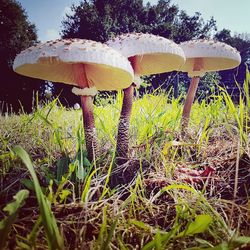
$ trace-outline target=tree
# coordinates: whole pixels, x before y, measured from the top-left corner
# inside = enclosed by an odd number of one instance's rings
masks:
[[[173,40],[178,43],[186,41],[193,39],[207,38],[211,38],[212,32],[212,31],[216,30],[216,22],[213,17],[209,20],[206,23],[202,18],[200,13],[198,12],[195,13],[194,16],[188,16],[186,12],[182,11],[181,10],[175,24],[176,28],[173,35]]]
[[[153,5],[149,4],[143,5],[143,0],[119,0],[115,1],[111,0],[84,0],[78,6],[74,5],[72,7],[73,15],[67,15],[66,19],[62,22],[63,28],[61,32],[62,38],[74,38],[91,39],[97,41],[104,42],[116,35],[123,33],[134,32],[146,32],[162,36],[177,42],[185,41],[194,38],[198,38],[202,36],[211,36],[211,32],[216,28],[214,19],[212,18],[206,22],[202,19],[200,14],[196,12],[194,16],[188,16],[185,11],[180,11],[178,6],[171,4],[171,0],[159,0],[157,4]],[[172,80],[168,78],[175,74],[171,73],[166,73],[147,78],[155,89],[162,84],[166,88],[172,87]],[[61,92],[60,85],[56,85],[56,93]],[[67,98],[76,102],[77,98],[69,96]],[[65,97],[62,92],[62,97]]]
[[[142,0],[119,0],[115,1],[109,0],[91,0],[89,1],[83,0],[78,7],[74,5],[71,8],[74,14],[72,15],[67,15],[67,18],[62,22],[63,26],[62,35],[63,38],[70,38],[74,37],[79,38],[89,39],[101,42],[105,42],[114,35],[122,33],[144,31],[144,27],[145,25],[141,22],[145,13],[145,9]]]
[[[0,54],[1,54],[0,61],[0,72],[1,76],[0,89],[0,102],[1,106],[0,111],[4,112],[8,107],[12,106],[13,111],[18,111],[22,106],[27,112],[31,110],[33,92],[39,89],[41,82],[40,80],[36,80],[26,77],[21,76],[13,72],[12,67],[13,61],[17,53],[28,47],[33,45],[37,42],[37,38],[35,26],[29,22],[22,6],[16,0],[0,0]]]
[[[240,65],[236,69],[221,71],[219,73],[221,77],[221,81],[227,88],[228,92],[234,95],[236,100],[237,100],[238,94],[239,94],[239,90],[235,83],[235,79],[241,86],[244,82],[246,74],[246,67],[250,68],[250,34],[236,34],[232,37],[230,30],[224,29],[219,32],[215,34],[215,39],[228,44],[235,48],[240,52],[241,58],[242,60]]]

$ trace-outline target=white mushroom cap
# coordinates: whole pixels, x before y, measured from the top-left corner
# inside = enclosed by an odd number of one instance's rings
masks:
[[[87,81],[87,85],[91,85],[88,87],[95,87],[99,90],[114,90],[126,88],[131,84],[134,76],[133,70],[128,60],[118,52],[104,44],[88,40],[76,39],[62,39],[60,40],[50,41],[36,45],[25,50],[16,56],[13,67],[14,71],[22,75],[28,76],[41,79],[69,84],[78,85],[78,81],[76,76],[74,73],[73,65],[83,66]]]
[[[193,40],[181,43],[180,45],[184,52],[186,57],[186,62],[180,70],[184,72],[188,72],[190,77],[197,76],[203,76],[207,72],[223,70],[234,68],[238,66],[241,61],[241,57],[238,51],[234,48],[224,43],[210,40],[199,39],[201,40]]]
[[[172,41],[162,37],[150,34],[136,33],[131,33],[127,34],[124,34],[117,37],[108,41],[107,44],[111,47],[115,49],[128,58],[131,62],[136,75],[147,75],[160,73],[167,72],[175,70],[179,70],[185,61],[185,56],[183,51],[177,44]]]

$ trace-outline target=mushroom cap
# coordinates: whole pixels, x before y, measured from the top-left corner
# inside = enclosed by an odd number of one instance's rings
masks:
[[[163,37],[158,36],[150,34],[136,33],[128,33],[116,37],[106,42],[106,44],[115,49],[130,60],[134,69],[136,75],[147,75],[168,72],[175,70],[179,70],[185,61],[185,56],[183,51],[177,44],[170,40]]]
[[[188,72],[189,76],[201,76],[205,74],[203,73],[214,71],[224,70],[233,68],[238,66],[241,61],[241,57],[238,51],[234,48],[224,43],[211,40],[200,39],[198,40],[193,40],[181,43],[180,45],[184,52],[186,57],[186,61],[180,71]]]
[[[22,75],[23,75],[46,80],[74,85],[78,85],[78,78],[75,73],[74,65],[82,67],[85,74],[85,79],[87,79],[87,87],[95,87],[99,90],[114,90],[126,88],[131,84],[134,76],[133,70],[128,60],[118,52],[104,44],[90,40],[76,39],[59,39],[54,41],[50,41],[33,46],[23,51],[15,57],[13,67],[14,71]]]

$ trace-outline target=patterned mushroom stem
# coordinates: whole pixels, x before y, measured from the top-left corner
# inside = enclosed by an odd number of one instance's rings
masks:
[[[123,158],[128,158],[129,132],[130,123],[130,119],[132,107],[134,88],[134,83],[127,88],[123,90],[124,95],[123,100],[122,108],[118,127],[117,143],[116,150],[116,157]]]
[[[85,137],[86,145],[87,152],[89,160],[91,161],[95,160],[98,155],[99,151],[95,126],[93,111],[93,98],[90,96],[81,96],[81,103],[83,115],[83,121]]]
[[[116,150],[116,157],[120,158],[117,162],[118,165],[124,163],[124,160],[128,159],[129,141],[129,136],[130,118],[132,109],[134,89],[137,84],[136,85],[135,81],[139,81],[140,78],[138,73],[140,68],[139,67],[139,60],[140,60],[138,56],[133,56],[129,58],[129,59],[135,74],[134,82],[127,88],[123,90],[124,95],[123,100],[122,108],[118,127],[117,143]]]
[[[99,151],[95,126],[95,124],[93,112],[93,97],[91,96],[81,96],[81,102],[83,117],[83,123],[85,136],[86,146],[88,157],[89,160],[92,161],[96,159],[98,155]],[[93,86],[89,86],[89,81],[88,81],[84,65],[80,64],[76,64],[78,65],[73,65],[74,69],[75,76],[78,83],[78,85],[82,88],[91,87]]]
[[[194,100],[195,95],[196,93],[200,78],[199,76],[194,76],[191,81],[188,91],[186,100],[184,106],[182,116],[181,126],[182,130],[186,130],[184,129],[187,128],[189,121],[192,104]]]

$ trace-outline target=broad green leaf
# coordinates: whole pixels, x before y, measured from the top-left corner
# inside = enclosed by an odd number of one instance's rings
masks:
[[[188,225],[187,229],[178,234],[177,237],[189,236],[193,236],[192,235],[205,232],[208,228],[212,221],[213,220],[211,216],[206,214],[202,214],[204,215],[197,215],[195,219],[196,220],[192,222]]]
[[[61,181],[62,177],[66,172],[67,174],[68,168],[69,170],[70,158],[68,157],[63,157],[59,159],[56,164],[57,170],[56,175],[56,179],[57,181]]]

